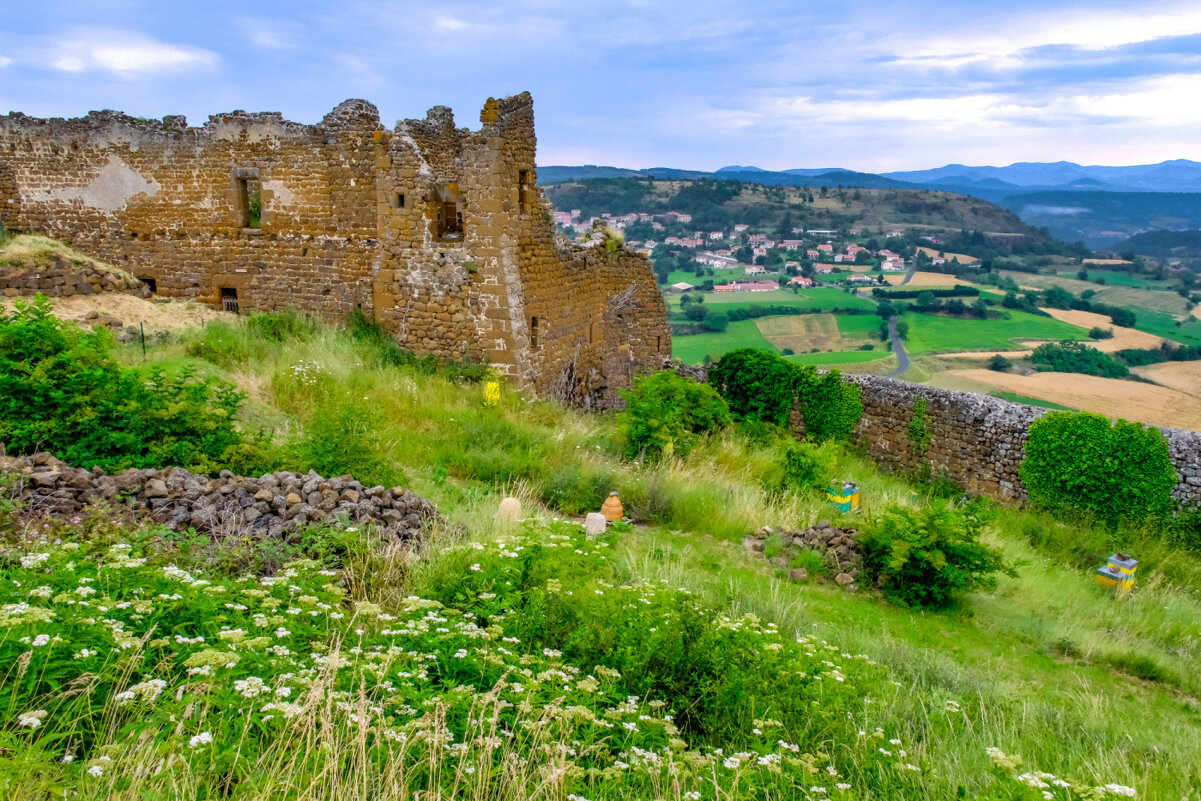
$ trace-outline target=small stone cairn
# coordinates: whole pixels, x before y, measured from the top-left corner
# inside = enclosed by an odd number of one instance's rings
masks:
[[[266,538],[284,538],[305,523],[333,522],[342,517],[348,522],[378,526],[385,539],[416,544],[421,541],[427,524],[440,520],[437,506],[404,488],[366,487],[349,475],[326,479],[312,471],[306,474],[281,471],[255,478],[238,476],[223,470],[215,480],[180,468],[129,470],[110,476],[99,468],[88,470],[70,466],[46,452],[20,458],[4,456],[0,447],[0,475],[16,475],[16,495],[30,511],[61,515],[78,514],[89,502],[104,501],[118,509],[127,508],[136,518],[147,518],[173,531],[190,527],[205,534],[246,533]]]
[[[853,529],[835,527],[826,519],[811,527],[777,532],[785,543],[782,552],[768,560],[773,566],[788,570],[788,578],[793,581],[804,581],[809,579],[808,571],[803,568],[788,569],[792,560],[802,548],[818,552],[825,563],[835,574],[834,581],[840,586],[851,591],[857,590],[863,557],[855,542],[859,532]],[[774,533],[771,527],[763,526],[753,534],[744,537],[743,544],[748,556],[765,559],[766,540]]]

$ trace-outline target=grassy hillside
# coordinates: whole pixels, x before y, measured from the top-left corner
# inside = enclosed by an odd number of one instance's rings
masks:
[[[867,588],[852,594],[828,582],[788,583],[775,565],[745,556],[741,538],[761,525],[802,527],[836,515],[816,491],[788,489],[781,482],[783,443],[762,430],[731,428],[702,440],[690,454],[655,463],[626,460],[615,416],[581,414],[503,387],[498,405],[487,406],[476,376],[396,361],[377,341],[321,326],[214,323],[148,351],[120,351],[128,366],[194,367],[234,382],[251,396],[247,414],[268,433],[280,465],[337,473],[365,466],[438,502],[451,525],[431,531],[421,554],[385,547],[354,527],[315,528],[286,543],[236,536],[215,542],[117,522],[103,510],[78,521],[24,522],[0,503],[2,639],[7,710],[0,742],[0,777],[6,799],[50,798],[66,788],[81,798],[412,798],[470,799],[1035,798],[1021,773],[1046,771],[1075,788],[1050,787],[1055,798],[1105,797],[1105,784],[1135,787],[1139,798],[1178,800],[1201,786],[1200,675],[1201,562],[1146,529],[1101,530],[1016,509],[985,509],[985,540],[1003,550],[1019,574],[943,613],[891,606]],[[886,475],[843,447],[828,443],[815,452],[824,470],[862,485],[865,511],[839,523],[860,527],[891,505],[917,510],[944,504],[934,487]],[[1141,558],[1139,591],[1122,602],[1093,584],[1092,569],[1116,547]],[[637,523],[592,542],[563,517],[596,508],[615,489]],[[521,498],[527,523],[513,526],[493,516],[504,494]],[[287,563],[275,576],[247,575],[248,566]]]
[[[984,201],[943,191],[898,189],[771,187],[736,181],[711,181],[661,180],[638,178],[605,178],[555,184],[544,189],[558,210],[580,209],[583,217],[639,212],[658,213],[677,211],[692,214],[697,230],[742,223],[772,231],[783,224],[810,229],[835,229],[857,227],[873,230],[904,226],[957,232],[962,229],[1019,234],[1038,240],[1043,236],[1011,213]]]

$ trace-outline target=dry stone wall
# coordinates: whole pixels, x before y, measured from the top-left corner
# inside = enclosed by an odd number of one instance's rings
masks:
[[[136,278],[122,271],[103,268],[90,261],[75,262],[57,252],[45,256],[43,260],[35,260],[14,264],[0,263],[0,295],[7,297],[31,296],[39,293],[48,297],[65,297],[113,292],[129,293],[147,297],[150,293],[143,283]]]
[[[935,471],[946,470],[946,476],[972,493],[1002,499],[1025,500],[1026,492],[1017,473],[1024,458],[1024,447],[1030,424],[1045,414],[1047,410],[978,394],[935,388],[887,378],[865,375],[845,375],[845,379],[861,386],[864,411],[853,436],[874,459],[892,468],[906,471],[923,469],[927,461]],[[1185,502],[1201,502],[1201,433],[1162,427],[1172,459],[1180,478],[1172,497]],[[928,400],[925,415],[932,436],[925,454],[917,453],[908,431],[918,396]],[[801,434],[804,430],[803,416],[798,407],[793,414],[793,427]]]
[[[274,538],[284,537],[306,523],[331,522],[340,516],[344,521],[377,525],[385,537],[402,542],[420,542],[426,527],[440,518],[435,505],[403,488],[365,487],[350,476],[326,479],[313,472],[302,474],[287,472],[269,473],[257,478],[236,476],[225,470],[215,480],[177,467],[160,470],[126,470],[116,475],[73,467],[44,452],[28,457],[0,457],[0,475],[15,475],[17,497],[31,511],[64,515],[76,514],[95,501],[102,501],[173,530],[192,528],[205,534],[250,535]]]
[[[533,106],[529,93],[485,103],[477,131],[456,127],[451,109],[435,106],[422,120],[406,120],[384,130],[375,106],[361,100],[346,100],[315,126],[289,122],[276,113],[230,112],[191,128],[181,116],[149,121],[106,110],[75,119],[35,119],[16,112],[0,119],[0,218],[8,230],[44,233],[144,279],[154,279],[157,293],[222,305],[235,298],[240,311],[292,308],[340,322],[356,307],[385,327],[403,347],[444,359],[483,358],[524,384],[584,405],[611,405],[636,373],[657,369],[672,350],[665,308],[648,259],[624,249],[580,248],[555,235],[548,202],[537,187]],[[261,222],[254,227],[250,208],[255,195],[261,200]]]

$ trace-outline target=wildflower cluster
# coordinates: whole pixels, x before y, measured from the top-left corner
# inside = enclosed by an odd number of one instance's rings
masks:
[[[921,797],[928,771],[896,735],[856,729],[867,687],[883,673],[872,661],[814,637],[787,635],[768,621],[719,614],[681,588],[620,580],[608,543],[587,540],[576,524],[552,523],[492,543],[470,543],[441,552],[409,595],[384,602],[352,597],[346,587],[363,585],[310,559],[291,561],[276,575],[230,577],[172,560],[171,549],[155,549],[156,536],[133,542],[39,540],[21,551],[0,553],[0,662],[16,666],[0,677],[0,690],[11,699],[3,726],[40,765],[27,777],[51,776],[96,798],[138,781],[146,797],[190,787],[189,797],[272,798],[291,772],[303,769],[305,786],[358,772],[403,794],[432,789],[441,797],[620,798],[676,796],[687,799]]]

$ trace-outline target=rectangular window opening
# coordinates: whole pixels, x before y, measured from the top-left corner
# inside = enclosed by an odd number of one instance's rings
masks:
[[[405,209],[405,195],[402,193],[398,193],[396,200],[396,209]]]
[[[220,299],[223,310],[228,312],[239,313],[239,308],[238,293],[236,288],[221,287],[220,290]]]
[[[539,321],[537,316],[533,316],[531,319],[531,334],[530,332],[531,349],[538,349],[538,325]]]
[[[240,227],[252,229],[261,229],[262,218],[261,183],[257,178],[237,178],[237,198]]]
[[[656,339],[656,352],[661,352],[661,336],[657,336]]]
[[[528,183],[528,170],[518,170],[518,195],[520,212],[524,214],[528,213],[528,194],[529,190]]]
[[[590,322],[589,327],[589,334],[588,338],[590,344],[594,342],[594,323]]]
[[[461,239],[464,235],[464,224],[462,196],[456,184],[448,184],[439,187],[433,201],[434,232],[436,238],[446,240],[454,240]]]
[[[155,278],[145,277],[140,278],[141,283],[152,293],[157,293],[157,282]]]

